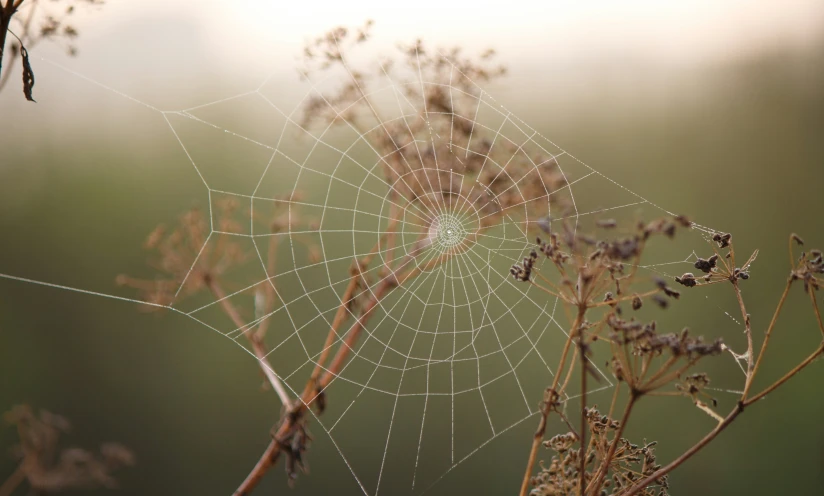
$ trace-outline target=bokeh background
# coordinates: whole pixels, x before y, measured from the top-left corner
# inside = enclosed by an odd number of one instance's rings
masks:
[[[596,169],[670,211],[689,213],[698,223],[733,232],[738,246],[762,250],[745,291],[757,334],[766,326],[786,275],[786,236],[799,232],[810,246],[824,246],[824,5],[816,1],[645,2],[547,3],[477,2],[455,5],[421,0],[389,6],[386,2],[310,2],[286,5],[261,1],[207,2],[149,0],[111,3],[77,13],[78,55],[71,59],[60,45],[44,43],[32,51],[37,105],[23,100],[16,73],[0,97],[0,273],[111,294],[132,295],[114,286],[115,275],[145,271],[144,237],[158,224],[172,222],[182,211],[209,201],[163,117],[110,89],[163,109],[181,109],[254,90],[266,76],[284,103],[302,93],[295,67],[304,41],[337,26],[376,22],[367,56],[393,52],[395,44],[420,38],[437,46],[460,45],[473,54],[492,46],[510,72],[486,90],[526,122]],[[256,361],[218,334],[180,316],[143,314],[132,304],[0,278],[0,409],[24,402],[66,415],[75,425],[67,443],[89,446],[115,439],[135,450],[139,464],[119,474],[120,494],[230,494],[264,449],[279,407],[271,393],[261,392]],[[673,494],[819,494],[824,491],[824,402],[821,391],[824,370],[820,361],[745,415],[672,477]],[[429,490],[429,494],[513,494],[518,488],[534,423],[531,419],[501,435]],[[658,439],[660,460],[670,460],[710,429],[713,422],[682,401],[643,403],[627,433],[635,441]],[[360,494],[359,488],[329,438],[318,431],[309,455],[312,471],[289,490],[281,467],[265,478],[259,494]],[[782,320],[761,379],[775,378],[806,355],[820,341],[805,299],[797,293]],[[736,307],[721,303],[701,306],[687,317],[691,326],[706,334],[738,328],[726,313]],[[368,435],[371,419],[367,415],[348,433],[367,452],[382,448],[385,438]],[[13,459],[0,458],[0,479],[15,468]],[[0,447],[15,442],[12,429],[0,430]]]

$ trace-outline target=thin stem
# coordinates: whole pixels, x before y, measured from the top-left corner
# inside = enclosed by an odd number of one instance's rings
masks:
[[[280,453],[280,445],[273,439],[270,443],[261,457],[247,477],[235,491],[232,496],[244,496],[250,494],[252,490],[256,487],[269,468],[276,464]]]
[[[534,434],[526,469],[519,494],[522,496],[527,496],[530,480],[533,472],[538,450],[541,444],[546,428],[547,418],[551,410],[552,405],[544,405],[541,412],[538,428]],[[560,380],[561,375],[572,341],[573,337],[577,334],[577,330],[583,321],[584,315],[586,311],[586,307],[579,307],[578,315],[575,320],[566,340],[552,384],[548,390],[549,400],[552,401],[559,393],[556,389]]]
[[[368,266],[374,256],[380,248],[380,241],[373,246],[368,254],[359,261],[355,261],[351,270],[351,276],[347,287],[342,297],[324,344],[321,354],[305,387],[301,397],[310,401],[316,393],[318,380],[323,371],[323,367],[332,348],[334,340],[338,335],[339,328],[346,320],[349,314],[350,303],[354,297],[354,293],[358,288],[360,279],[362,278],[363,269]],[[397,222],[393,221],[386,228],[391,232]]]
[[[747,406],[759,400],[786,382],[791,378],[802,370],[814,360],[824,353],[824,342],[823,344],[804,360],[771,385],[759,393],[748,399],[742,403]]]
[[[755,364],[753,339],[752,334],[750,317],[747,311],[739,285],[738,280],[735,276],[732,276],[732,282],[734,290],[745,325],[745,333],[747,341],[747,370],[745,384],[745,392],[742,396],[742,400],[744,398],[747,390],[747,385],[751,383]],[[732,259],[734,264],[734,256],[730,259]],[[732,246],[730,252],[733,253]]]
[[[649,485],[654,483],[667,474],[682,464],[710,442],[716,437],[742,412],[744,407],[742,403],[738,403],[731,413],[709,433],[697,443],[669,464],[663,467],[634,485],[625,492],[619,493],[623,496],[633,496],[641,491]]]
[[[633,407],[639,396],[635,393],[631,392],[629,400],[625,408],[616,433],[611,443],[607,453],[599,468],[593,481],[590,487],[587,488],[587,492],[591,492],[593,495],[597,495],[609,470],[609,465],[614,457],[617,446],[620,440],[631,413]]]
[[[580,430],[580,460],[579,475],[578,494],[583,495],[585,482],[586,462],[586,457],[587,419],[586,403],[587,397],[587,378],[588,372],[587,368],[586,347],[583,326],[579,326],[578,333],[578,344],[581,367],[581,401]]]
[[[810,297],[814,313],[816,317],[818,325],[823,337],[824,337],[824,323],[822,320],[822,318],[815,295],[814,289],[810,286],[808,290]]]
[[[23,463],[21,463],[15,470],[6,480],[0,487],[0,496],[11,496],[17,487],[24,482],[25,478],[25,474],[23,470]]]
[[[627,492],[621,493],[621,496],[632,496],[643,490],[647,486],[655,482],[682,464],[716,437],[748,406],[759,400],[792,378],[818,357],[824,353],[824,342],[812,354],[777,381],[760,393],[744,401],[740,401],[736,406],[718,425],[696,444],[672,462],[631,487]]]
[[[610,306],[626,301],[632,300],[636,296],[641,298],[645,298],[661,292],[658,288],[644,293],[625,296],[617,299],[595,303],[591,303],[587,306],[590,308],[596,308],[605,306],[609,305]]]
[[[254,353],[264,374],[279,397],[282,403],[287,410],[291,408],[291,401],[288,393],[280,380],[276,375],[272,367],[267,358],[267,352],[262,342],[258,339],[256,334],[252,333],[242,332],[247,338],[251,345]],[[245,326],[244,322],[237,310],[229,300],[223,290],[214,279],[209,279],[208,286],[220,303],[221,306],[233,322],[239,329]]]
[[[572,303],[572,301],[567,297],[542,286],[530,279],[529,282],[531,285],[543,291],[568,303]]]
[[[15,8],[11,0],[9,0],[5,6],[0,6],[0,74],[2,74],[3,56],[4,54],[5,44],[12,17],[15,12]]]
[[[784,289],[769,325],[765,333],[765,337],[759,352],[751,374],[749,374],[745,384],[745,388],[741,398],[746,398],[753,383],[754,378],[758,371],[765,354],[767,346],[779,315],[787,298],[788,294],[793,283],[793,277],[788,278],[788,279]]]
[[[558,389],[560,391],[565,391],[568,385],[571,378],[578,355],[579,351],[577,347],[573,351],[573,355],[568,369],[565,378],[563,382]]]
[[[618,395],[620,390],[621,382],[619,381],[615,386],[613,395],[608,413],[608,418],[613,418],[614,413],[617,402]]]
[[[646,392],[654,390],[664,386],[671,381],[680,377],[685,372],[696,364],[701,357],[694,358],[681,367],[663,376],[653,383],[651,380],[645,383],[642,389]]]
[[[329,367],[324,369],[316,366],[316,370],[318,374],[325,370],[324,375],[309,380],[299,400],[294,403],[290,411],[290,415],[285,416],[277,430],[273,435],[273,439],[251,472],[235,492],[235,496],[242,496],[247,494],[256,487],[266,472],[277,462],[281,449],[278,441],[284,438],[294,426],[294,422],[303,414],[311,403],[316,399],[318,390],[324,388],[341,370],[350,350],[357,338],[357,332],[353,333],[351,328],[346,343],[342,344]],[[429,262],[424,268],[414,267],[396,279],[390,277],[385,279],[379,288],[373,295],[356,324],[363,326],[370,315],[368,308],[374,308],[380,300],[395,284],[400,285],[424,271],[441,263],[447,259],[442,256]],[[337,335],[335,327],[330,330],[327,340]],[[368,264],[371,260],[372,253],[361,261],[361,264]],[[342,302],[347,302],[347,298],[342,298]],[[330,342],[326,349],[331,349]],[[347,306],[343,305],[344,311]]]
[[[647,379],[639,389],[649,390],[653,389],[648,387],[650,385],[659,378],[670,370],[673,365],[677,362],[679,358],[675,356],[670,356],[667,360],[652,376]]]

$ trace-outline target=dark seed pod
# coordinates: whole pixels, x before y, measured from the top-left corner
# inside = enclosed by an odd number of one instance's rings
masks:
[[[686,273],[681,276],[675,278],[676,282],[677,282],[687,287],[694,287],[697,283],[695,278],[692,273]]]

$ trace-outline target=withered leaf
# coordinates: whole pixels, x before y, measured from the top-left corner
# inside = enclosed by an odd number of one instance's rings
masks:
[[[32,96],[32,90],[35,83],[35,80],[29,59],[28,53],[25,47],[21,46],[20,51],[22,57],[23,77],[23,89],[25,97],[28,101],[35,102]]]

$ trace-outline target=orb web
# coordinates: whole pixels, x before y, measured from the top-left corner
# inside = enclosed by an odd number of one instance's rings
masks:
[[[153,304],[180,313],[224,335],[254,355],[243,336],[267,322],[268,361],[295,398],[316,366],[333,376],[323,391],[329,404],[322,416],[313,412],[310,428],[329,437],[363,494],[400,494],[425,492],[469,458],[477,455],[498,438],[536,415],[543,390],[558,371],[553,370],[569,325],[558,301],[510,278],[507,268],[530,253],[536,233],[567,220],[582,229],[607,216],[633,224],[640,218],[669,213],[575,158],[507,110],[463,72],[449,56],[437,54],[450,79],[425,79],[422,71],[387,74],[343,109],[325,98],[322,88],[353,75],[351,69],[319,81],[306,77],[304,97],[285,101],[268,80],[249,92],[185,109],[165,111],[137,101],[163,117],[182,152],[179,161],[194,171],[209,195],[209,231],[191,267],[213,246],[229,238],[253,256],[234,290],[221,298],[185,299],[188,272],[168,301]],[[688,268],[711,230],[696,224],[692,231],[643,269],[669,276]],[[238,328],[219,314],[222,300],[249,308],[262,287],[276,292],[278,304],[269,309],[255,308],[255,316]],[[329,345],[326,340],[354,271],[360,283],[345,318]],[[324,126],[308,127],[301,120],[301,113],[311,102],[334,115]],[[229,200],[237,203],[243,220],[229,230],[218,221],[218,205]],[[347,346],[350,357],[340,369],[332,369],[319,357]],[[612,390],[616,380],[593,362],[600,380],[591,393]],[[4,274],[4,278],[91,293],[83,290]],[[435,89],[449,106],[432,107],[427,95]],[[352,344],[346,339],[356,327],[363,332]],[[372,110],[366,116],[353,114],[355,108]],[[563,401],[577,396],[572,385]],[[126,296],[93,294],[138,302]],[[372,262],[353,270],[367,256]],[[278,263],[268,263],[273,249]]]

